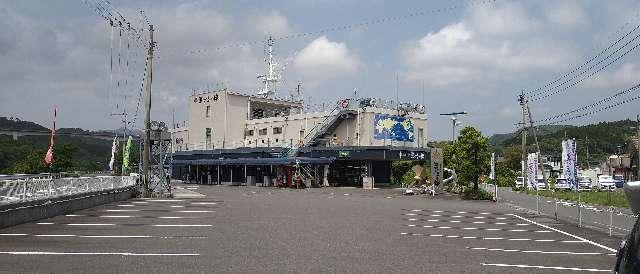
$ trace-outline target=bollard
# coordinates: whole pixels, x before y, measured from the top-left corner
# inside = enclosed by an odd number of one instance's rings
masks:
[[[554,216],[555,214],[555,219],[557,222],[558,218],[558,206],[557,197],[554,197],[555,209]]]
[[[613,211],[614,209],[612,205],[610,208],[610,216],[609,220],[610,218],[609,227],[609,235],[611,238],[612,234],[613,220]]]

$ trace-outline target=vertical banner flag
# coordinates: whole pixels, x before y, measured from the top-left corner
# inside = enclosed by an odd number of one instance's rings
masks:
[[[443,177],[443,156],[442,149],[440,148],[432,148],[430,149],[431,159],[431,178],[432,182],[434,185],[438,185],[442,183]]]
[[[526,178],[528,187],[537,188],[537,184],[536,180],[537,178],[538,164],[538,160],[537,153],[529,153],[527,157],[527,170]]]
[[[111,158],[109,163],[109,167],[110,171],[113,171],[113,167],[115,160],[115,156],[117,148],[117,136],[115,136],[113,141],[111,154]]]
[[[50,141],[50,145],[48,149],[44,158],[44,162],[51,167],[54,161],[54,151],[53,153],[55,135],[56,129],[56,124],[57,108],[54,108],[53,122],[53,126],[51,132]]]
[[[562,140],[562,156],[563,176],[567,181],[568,184],[573,188],[577,188],[577,169],[576,165],[577,163],[576,146],[576,141],[572,139]]]
[[[132,143],[132,138],[130,135],[125,146],[125,148],[123,154],[123,170],[122,175],[125,175],[126,170],[129,168],[130,162],[130,154]]]
[[[489,176],[491,180],[495,180],[496,179],[495,170],[496,161],[495,157],[495,153],[492,153],[491,156],[491,167],[490,176]]]

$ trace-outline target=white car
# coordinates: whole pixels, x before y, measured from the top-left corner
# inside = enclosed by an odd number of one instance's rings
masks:
[[[516,178],[515,183],[515,187],[518,188],[524,188],[524,177],[520,176]]]
[[[600,187],[601,190],[614,190],[615,188],[615,181],[612,176],[608,175],[602,175],[598,176],[598,183]]]
[[[543,177],[538,177],[536,181],[536,185],[537,189],[548,189],[548,182],[543,179]]]
[[[591,190],[592,186],[592,181],[590,177],[586,176],[581,176],[578,178],[578,182],[580,190]]]
[[[555,189],[558,190],[567,190],[571,189],[571,187],[567,181],[567,179],[562,177],[558,178],[557,179],[555,185]]]

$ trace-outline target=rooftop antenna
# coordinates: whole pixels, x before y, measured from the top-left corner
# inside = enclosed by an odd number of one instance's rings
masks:
[[[267,65],[267,75],[258,75],[257,79],[261,79],[264,86],[257,94],[265,98],[272,98],[275,93],[276,89],[276,85],[281,79],[281,74],[277,70],[278,63],[274,59],[273,55],[273,51],[274,39],[270,36],[267,40],[267,50],[266,54],[265,61]]]
[[[461,111],[463,112],[457,112],[445,113],[439,114],[445,116],[449,116],[451,117],[452,125],[452,142],[455,142],[455,130],[456,126],[458,126],[462,124],[457,120],[457,116],[460,115],[466,115],[469,113],[465,111]]]

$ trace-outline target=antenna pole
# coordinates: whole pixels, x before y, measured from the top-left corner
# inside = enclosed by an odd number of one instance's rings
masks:
[[[150,181],[149,175],[150,159],[150,122],[151,100],[152,67],[154,46],[155,46],[154,37],[153,38],[154,30],[153,25],[149,24],[149,35],[150,39],[148,47],[147,58],[147,68],[148,73],[145,84],[146,92],[145,107],[144,130],[143,161],[143,175],[142,179],[143,187],[143,197],[150,197],[151,195],[149,185]]]

